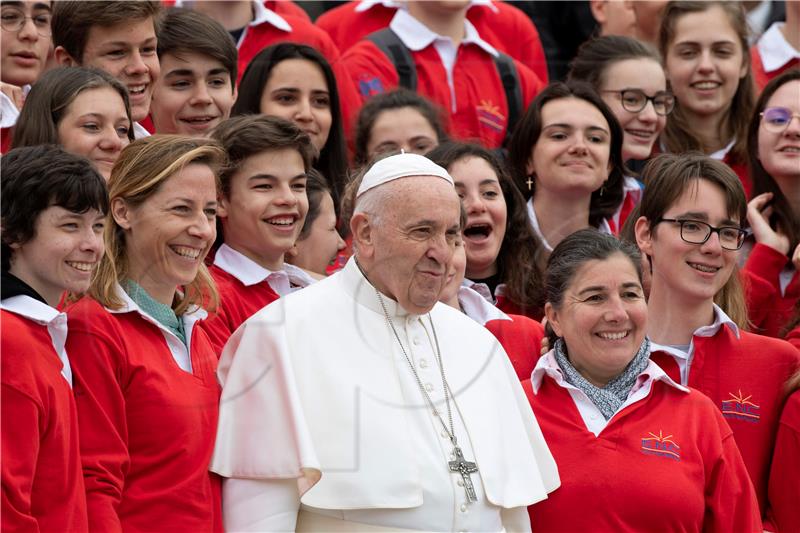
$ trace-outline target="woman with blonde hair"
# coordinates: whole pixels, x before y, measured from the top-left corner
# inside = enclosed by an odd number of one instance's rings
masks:
[[[219,480],[207,471],[217,424],[219,389],[215,376],[216,353],[197,321],[207,316],[199,306],[205,301],[215,304],[216,292],[203,260],[215,239],[218,181],[216,175],[225,155],[216,141],[157,135],[134,142],[123,151],[109,179],[110,210],[105,225],[106,254],[99,266],[87,296],[67,310],[71,328],[67,346],[72,358],[90,530],[99,531],[147,531],[155,528],[172,531],[221,531]]]

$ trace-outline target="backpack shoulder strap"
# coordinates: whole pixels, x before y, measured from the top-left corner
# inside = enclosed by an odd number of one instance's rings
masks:
[[[399,79],[399,86],[415,91],[417,87],[417,73],[413,58],[410,52],[397,35],[391,28],[386,28],[368,35],[366,38],[375,44],[393,64],[398,75]]]
[[[506,98],[508,110],[507,131],[504,143],[509,139],[524,110],[518,72],[513,59],[509,56],[499,51],[494,60],[495,65],[502,82]]]

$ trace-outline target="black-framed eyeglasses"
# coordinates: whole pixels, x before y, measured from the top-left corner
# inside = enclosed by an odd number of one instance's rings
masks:
[[[791,112],[793,111],[785,107],[771,107],[765,109],[760,115],[763,119],[764,127],[769,131],[775,133],[781,133],[787,129],[794,117],[800,118],[800,114]]]
[[[717,233],[722,248],[728,250],[737,250],[741,248],[747,235],[747,231],[741,228],[733,226],[729,226],[715,227],[705,222],[687,219],[677,219],[661,218],[658,222],[668,222],[680,225],[680,235],[682,240],[691,244],[704,244],[710,237],[711,233]]]
[[[51,20],[52,16],[50,12],[46,11],[35,14],[31,16],[27,16],[23,10],[10,6],[3,6],[0,15],[0,26],[2,30],[15,33],[20,31],[24,26],[27,19],[31,19],[35,27],[38,34],[43,37],[51,37]]]
[[[624,109],[632,113],[637,113],[643,110],[646,106],[648,101],[652,102],[656,114],[663,116],[667,115],[674,109],[675,103],[675,97],[671,92],[665,91],[659,91],[653,97],[646,95],[641,89],[624,89],[622,90],[604,90],[603,93],[614,93],[620,95],[621,104]]]

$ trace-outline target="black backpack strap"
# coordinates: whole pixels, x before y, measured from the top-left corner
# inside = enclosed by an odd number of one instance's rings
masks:
[[[504,145],[506,144],[512,133],[524,110],[521,90],[518,72],[513,60],[511,57],[499,51],[498,54],[494,59],[495,66],[503,84],[508,109],[507,130]]]
[[[417,89],[417,73],[413,58],[410,52],[394,31],[389,28],[385,28],[368,35],[366,38],[375,44],[393,64],[399,78],[399,86],[414,91]]]

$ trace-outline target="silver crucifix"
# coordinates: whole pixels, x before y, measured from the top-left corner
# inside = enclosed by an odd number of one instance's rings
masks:
[[[452,472],[460,473],[463,481],[468,502],[476,502],[477,498],[470,474],[478,472],[477,463],[466,461],[459,446],[454,446],[453,452],[455,456],[455,460],[449,462],[449,467]]]

